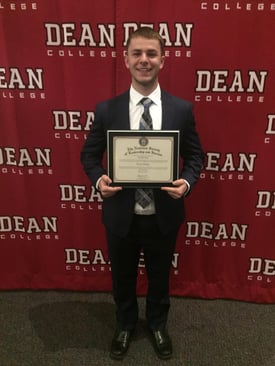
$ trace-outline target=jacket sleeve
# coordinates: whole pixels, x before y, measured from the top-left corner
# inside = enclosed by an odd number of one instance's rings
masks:
[[[188,103],[188,107],[185,113],[185,119],[184,128],[180,138],[180,154],[183,160],[183,166],[180,177],[187,180],[190,185],[190,192],[192,188],[199,178],[203,166],[204,160],[204,154],[198,134],[196,130],[195,121],[193,113],[193,108],[191,103]]]
[[[104,125],[104,102],[96,106],[95,119],[89,133],[87,138],[83,146],[80,157],[81,162],[83,166],[85,172],[93,185],[96,185],[97,180],[104,174],[106,174],[106,165],[104,161],[104,154],[106,149],[107,139],[106,133],[107,133],[106,129]]]

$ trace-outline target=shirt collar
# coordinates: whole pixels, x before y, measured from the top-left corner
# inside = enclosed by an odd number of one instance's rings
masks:
[[[156,88],[152,93],[145,97],[151,98],[150,99],[155,103],[153,104],[160,105],[161,103],[161,90],[159,84],[158,84]],[[130,99],[133,104],[134,105],[138,105],[141,99],[145,96],[141,94],[133,88],[133,87],[131,84],[130,91]]]

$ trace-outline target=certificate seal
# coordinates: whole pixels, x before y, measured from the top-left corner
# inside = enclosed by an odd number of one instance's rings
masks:
[[[142,146],[146,146],[148,143],[148,138],[144,137],[141,137],[139,140],[139,144]]]

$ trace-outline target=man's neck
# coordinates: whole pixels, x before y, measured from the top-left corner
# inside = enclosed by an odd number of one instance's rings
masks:
[[[158,86],[158,83],[157,83],[151,87],[139,85],[134,84],[136,83],[131,83],[133,84],[131,85],[133,89],[134,89],[139,93],[144,96],[147,96],[154,92]]]

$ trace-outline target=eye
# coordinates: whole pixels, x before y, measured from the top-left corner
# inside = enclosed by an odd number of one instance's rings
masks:
[[[147,57],[152,58],[156,57],[157,56],[157,52],[153,51],[148,51],[147,53]]]
[[[138,57],[142,54],[141,53],[140,51],[133,51],[132,54],[132,56],[137,57]]]

